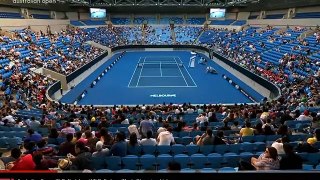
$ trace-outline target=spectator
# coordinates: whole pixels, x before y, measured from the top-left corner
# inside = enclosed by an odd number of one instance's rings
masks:
[[[220,130],[216,133],[218,134],[214,136],[213,146],[214,145],[222,145],[227,143],[223,140],[224,134],[224,132]]]
[[[92,155],[92,157],[99,157],[103,158],[107,156],[109,156],[109,149],[107,148],[103,148],[104,145],[102,141],[98,141],[96,144],[96,153],[95,151]]]
[[[217,129],[220,130],[224,130],[222,131],[227,130],[231,130],[231,127],[228,126],[228,122],[226,121],[224,121],[224,126]]]
[[[61,133],[65,136],[65,135],[70,133],[75,134],[75,132],[76,132],[74,128],[72,127],[71,126],[70,122],[66,122],[64,123],[64,127],[65,128],[61,129]]]
[[[214,140],[213,133],[211,128],[208,128],[204,134],[198,138],[197,143],[197,145],[212,145],[214,144]]]
[[[7,165],[7,169],[12,170],[35,170],[36,166],[36,165],[33,160],[32,154],[25,154],[27,155],[23,155],[17,159],[16,160],[16,161],[8,163]]]
[[[264,153],[261,154],[258,158],[252,157],[251,159],[251,163],[249,163],[245,161],[240,161],[240,165],[239,170],[276,170],[280,168],[279,158],[278,155],[277,150],[273,147],[267,147]]]
[[[153,131],[155,127],[154,126],[152,122],[151,122],[147,119],[143,119],[140,123],[140,127],[139,127],[141,134],[141,135],[143,138],[148,136],[146,135],[148,134],[146,134],[148,130],[149,132],[149,130]]]
[[[125,134],[122,132],[118,132],[116,135],[115,139],[115,143],[112,146],[110,150],[110,154],[114,156],[119,156],[123,157],[126,156],[127,152],[127,143],[125,141]]]
[[[32,129],[28,129],[28,134],[26,138],[25,137],[24,142],[28,142],[32,141],[36,143],[37,143],[42,140],[42,136],[38,133],[36,132]]]
[[[0,160],[3,165],[3,167],[7,167],[8,163],[16,161],[19,157],[20,159],[21,154],[22,154],[21,150],[18,148],[13,148],[11,151],[10,156],[6,157],[0,157]]]
[[[272,130],[271,126],[267,125],[263,128],[264,135],[273,135],[276,133]]]
[[[58,155],[63,156],[65,156],[70,153],[70,154],[75,155],[76,155],[74,149],[75,151],[74,145],[75,147],[75,143],[73,143],[73,134],[70,133],[66,135],[66,141],[59,145],[59,148]]]
[[[254,135],[254,131],[251,127],[251,123],[247,121],[245,124],[245,126],[243,129],[242,127],[239,134],[242,138],[242,136],[250,136]]]
[[[112,145],[114,141],[114,139],[108,132],[107,128],[103,127],[102,127],[99,132],[100,136],[100,141],[103,142],[105,148],[111,148]]]
[[[172,127],[170,126],[166,129],[167,130],[160,133],[159,134],[157,138],[158,145],[170,145],[175,144],[174,138],[172,132]]]
[[[262,127],[262,123],[260,122],[258,122],[255,127],[254,130],[254,135],[262,135],[264,133]]]
[[[147,138],[145,138],[140,141],[140,145],[146,146],[148,145],[153,146],[157,145],[157,141],[153,138],[152,137],[152,131],[148,131],[147,134]]]
[[[277,130],[276,134],[278,135],[285,136],[291,135],[291,133],[288,129],[288,126],[286,125],[280,125],[278,129]]]
[[[271,146],[277,149],[278,154],[281,155],[285,154],[285,152],[283,146],[285,143],[289,143],[289,138],[287,136],[283,136],[283,137],[278,139],[274,142],[273,142]]]
[[[312,121],[312,119],[313,121],[312,116],[311,117],[308,110],[306,110],[303,112],[304,113],[300,115],[297,119],[298,121],[302,121],[307,120]]]
[[[284,155],[280,160],[280,168],[281,170],[285,170],[294,169],[292,170],[302,169],[303,161],[303,159],[293,151],[293,147],[289,144],[284,142],[283,147],[285,153],[285,157]]]
[[[40,124],[40,122],[38,120],[37,121],[33,115],[31,118],[31,121],[29,125],[30,129],[37,130],[39,128]]]
[[[56,128],[51,128],[50,130],[50,134],[49,132],[48,138],[51,138],[55,139],[59,137],[59,133]]]
[[[43,152],[35,152],[33,155],[33,160],[36,166],[35,165],[35,170],[49,170],[49,168],[54,168],[58,166],[58,161],[56,160],[51,159],[47,157],[45,159],[44,157],[42,153]]]
[[[230,128],[232,129],[230,130],[236,131],[240,131],[241,130],[241,126],[239,126],[239,122],[238,121],[234,121]]]
[[[313,137],[307,139],[307,143],[311,145],[312,145],[319,141],[320,139],[320,128],[316,129],[315,128],[313,135]]]
[[[85,133],[85,138],[87,141],[87,143],[85,144],[88,148],[89,147],[91,153],[93,153],[95,150],[96,144],[98,141],[98,139],[97,138],[93,136],[92,132],[90,130],[86,130]]]
[[[84,169],[92,170],[92,155],[89,151],[89,150],[82,141],[78,141],[75,146],[75,149],[76,157],[73,157],[69,159],[72,161],[72,166],[71,164],[70,170],[86,170]]]

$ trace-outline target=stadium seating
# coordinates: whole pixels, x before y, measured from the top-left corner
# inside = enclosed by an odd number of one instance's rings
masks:
[[[23,19],[24,18],[20,13],[8,12],[0,12],[0,18],[6,18],[19,19]]]
[[[129,18],[111,18],[111,22],[116,25],[127,25],[131,23],[129,22],[131,22]]]
[[[228,25],[232,24],[235,20],[231,19],[228,19],[224,20],[212,20],[210,24],[213,25]]]
[[[101,20],[81,20],[81,22],[82,22],[86,25],[90,26],[95,25],[106,25],[105,21]]]
[[[282,19],[284,15],[285,14],[267,14],[264,19]]]
[[[44,14],[31,14],[32,18],[37,19],[51,19],[50,15]]]
[[[320,12],[298,12],[294,15],[293,19],[300,19],[315,18],[320,18]]]
[[[203,25],[206,20],[205,18],[197,18],[193,17],[195,18],[190,18],[186,19],[186,24],[199,25]]]

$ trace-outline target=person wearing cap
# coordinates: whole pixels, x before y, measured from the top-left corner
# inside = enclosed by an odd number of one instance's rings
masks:
[[[295,120],[302,121],[308,120],[312,121],[312,116],[310,116],[310,114],[308,110],[304,110],[304,112]]]

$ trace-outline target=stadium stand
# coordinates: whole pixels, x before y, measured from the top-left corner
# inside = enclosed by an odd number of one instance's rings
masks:
[[[153,26],[158,20],[152,17],[135,17],[132,22],[136,25],[107,27],[104,20],[92,20],[70,21],[71,26],[100,25],[104,26],[85,30],[78,27],[69,27],[57,33],[36,32],[29,28],[11,30],[12,36],[1,35],[0,44],[1,115],[0,126],[0,147],[11,154],[22,149],[25,156],[42,157],[38,161],[35,157],[31,162],[31,170],[48,169],[49,159],[53,161],[53,167],[65,170],[88,170],[101,173],[112,172],[118,173],[144,171],[167,172],[168,162],[175,161],[181,165],[181,172],[237,172],[240,160],[249,161],[254,158],[266,158],[265,154],[270,146],[277,148],[277,165],[267,170],[283,169],[278,160],[287,156],[279,153],[286,137],[295,154],[301,158],[301,171],[318,171],[320,166],[319,144],[320,140],[320,95],[319,91],[320,65],[320,29],[300,26],[276,27],[270,25],[258,27],[248,26],[237,31],[226,28],[215,29],[214,25],[242,26],[251,22],[246,20],[213,20],[208,28],[194,25],[204,25],[205,18],[185,18],[186,25],[176,25],[172,30],[168,25],[171,20],[176,24],[183,24],[183,18],[177,17],[160,18],[160,26]],[[125,45],[145,44],[150,45],[192,44],[205,47],[277,85],[281,91],[280,98],[256,104],[225,105],[219,104],[198,105],[186,104],[138,105],[134,106],[116,105],[112,107],[79,106],[50,101],[46,95],[48,89],[55,81],[51,78],[35,73],[32,68],[44,67],[62,75],[69,75],[98,57],[106,51],[85,43],[91,40],[109,48]],[[110,18],[114,25],[129,25],[131,21],[129,18]],[[319,18],[317,13],[297,13],[293,18]],[[19,13],[0,13],[0,18],[22,18]],[[161,136],[169,136],[171,141],[166,146],[159,143]],[[266,15],[265,19],[281,19],[283,14]],[[51,19],[48,15],[31,14],[36,19]],[[204,127],[197,117],[202,113],[208,126]],[[146,123],[151,132],[149,138],[142,131]],[[61,159],[73,161],[72,165],[64,167]],[[19,167],[15,164],[9,164],[0,158],[12,170]],[[140,25],[145,21],[149,22],[145,28]],[[12,157],[18,165],[20,159]],[[250,20],[258,16],[249,16]],[[276,144],[282,144],[280,149]],[[77,164],[78,160],[84,164]]]

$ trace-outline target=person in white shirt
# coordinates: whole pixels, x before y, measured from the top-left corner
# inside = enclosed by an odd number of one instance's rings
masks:
[[[309,115],[309,111],[307,110],[306,110],[296,119],[299,121],[309,120],[312,121],[312,117]]]
[[[159,145],[168,145],[175,144],[174,138],[172,132],[172,127],[169,126],[166,131],[161,132],[158,136],[157,138],[158,144]]]
[[[141,145],[148,146],[146,145],[150,146],[148,145],[153,146],[154,146],[158,143],[157,142],[153,137],[152,139],[152,131],[148,131],[147,134],[147,138],[145,138],[140,141],[140,145]]]
[[[262,127],[264,130],[265,126],[270,126],[272,131],[274,131],[274,127],[271,123],[271,119],[269,117],[267,120],[266,118],[266,123],[264,124],[263,125]]]
[[[206,121],[208,121],[208,116],[207,118],[206,113],[203,113],[199,114],[199,115],[196,119],[197,124],[198,123],[202,123]]]
[[[138,139],[142,138],[141,137],[141,136],[136,125],[134,124],[132,124],[128,126],[128,128],[129,134],[134,133],[136,134]]]
[[[283,147],[284,142],[285,143],[288,143],[289,141],[288,137],[286,136],[281,137],[283,138],[278,139],[274,142],[273,142],[271,146],[277,149],[278,154],[285,154]]]
[[[190,106],[187,110],[187,113],[190,114],[194,113],[194,109]]]

